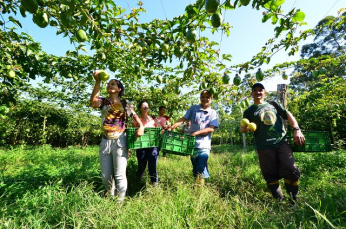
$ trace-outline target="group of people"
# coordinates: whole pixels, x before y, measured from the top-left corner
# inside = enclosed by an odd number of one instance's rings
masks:
[[[102,180],[104,185],[111,195],[117,197],[119,202],[124,200],[127,188],[126,170],[127,160],[130,154],[127,150],[125,124],[127,119],[132,118],[133,127],[138,127],[135,133],[136,137],[143,136],[145,127],[158,127],[171,131],[186,123],[182,131],[196,137],[194,152],[190,157],[192,165],[192,172],[198,185],[203,186],[206,178],[210,178],[208,167],[208,160],[211,148],[211,134],[219,126],[217,113],[211,106],[213,96],[207,88],[200,93],[200,104],[191,106],[181,118],[171,126],[169,122],[169,117],[165,116],[166,107],[162,106],[159,109],[159,117],[149,116],[149,105],[147,101],[141,101],[138,105],[139,116],[129,101],[121,99],[124,92],[124,86],[119,80],[113,79],[109,80],[107,86],[108,98],[99,96],[101,81],[99,77],[100,70],[96,70],[93,75],[95,81],[95,85],[91,95],[90,102],[91,107],[100,109],[103,129],[103,136],[100,146],[99,152]],[[298,123],[291,114],[279,105],[264,102],[264,98],[266,93],[263,84],[257,83],[253,85],[251,94],[255,103],[244,112],[244,117],[257,124],[254,136],[262,173],[274,197],[282,201],[283,197],[279,183],[280,178],[285,178],[285,186],[294,204],[296,203],[300,173],[295,164],[292,151],[286,140],[286,133],[281,118],[287,119],[294,131],[293,138],[298,145],[304,144],[305,139],[299,128]],[[136,154],[138,163],[137,176],[140,180],[148,164],[148,167],[151,182],[154,186],[158,184],[157,164],[159,155],[159,147],[137,149]],[[244,133],[253,131],[245,127],[240,127],[240,131]],[[164,161],[167,155],[163,155]]]

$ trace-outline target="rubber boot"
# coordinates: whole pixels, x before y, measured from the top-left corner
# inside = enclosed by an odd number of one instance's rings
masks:
[[[285,179],[285,188],[290,197],[290,201],[292,205],[292,206],[296,208],[296,204],[298,201],[299,182],[292,182],[288,180]]]
[[[268,187],[271,192],[273,197],[279,201],[281,203],[283,199],[283,197],[282,190],[280,186],[279,181],[277,181],[275,182],[270,183],[269,182]]]

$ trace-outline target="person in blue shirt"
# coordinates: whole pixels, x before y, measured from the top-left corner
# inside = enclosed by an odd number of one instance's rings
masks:
[[[209,90],[206,89],[201,92],[200,97],[201,105],[192,105],[187,111],[184,116],[177,121],[171,128],[172,130],[183,124],[186,120],[190,120],[190,124],[189,135],[196,136],[196,140],[194,148],[194,154],[190,158],[192,163],[193,169],[193,174],[196,179],[196,183],[200,186],[203,186],[205,179],[210,177],[207,163],[209,156],[211,148],[211,134],[215,128],[218,128],[218,117],[216,111],[210,107],[213,97]]]

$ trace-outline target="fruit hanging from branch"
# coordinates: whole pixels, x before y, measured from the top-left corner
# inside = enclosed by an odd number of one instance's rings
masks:
[[[222,82],[225,84],[229,84],[230,80],[230,76],[229,75],[225,73],[222,78]]]
[[[186,38],[189,43],[191,43],[191,44],[196,42],[197,38],[197,31],[194,29],[189,29],[186,34]]]
[[[87,36],[86,32],[82,29],[79,29],[76,34],[76,39],[77,37],[78,42],[83,42],[87,40]]]
[[[27,11],[33,14],[37,12],[38,8],[38,4],[36,0],[21,0],[21,6]]]
[[[259,68],[257,72],[256,73],[256,80],[260,82],[261,81],[264,79],[264,74],[260,68]]]
[[[285,81],[286,80],[288,79],[288,74],[287,76],[286,72],[283,72],[282,77]]]
[[[33,20],[35,23],[36,24],[41,28],[46,28],[49,23],[49,17],[47,13],[41,10],[39,10],[34,14],[33,15]]]
[[[206,12],[209,13],[215,13],[218,9],[220,4],[220,0],[205,0],[205,4]]]
[[[211,22],[213,27],[216,28],[220,27],[220,26],[222,23],[222,15],[219,13],[217,12],[213,14],[211,18]]]
[[[237,73],[233,80],[233,84],[237,86],[239,86],[241,82],[241,79],[239,75]]]

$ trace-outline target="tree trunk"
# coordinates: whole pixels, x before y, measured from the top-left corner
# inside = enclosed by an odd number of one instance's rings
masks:
[[[46,142],[46,126],[47,116],[45,115],[43,119],[43,130],[42,128],[43,132],[41,142],[43,144],[47,143]]]
[[[241,134],[243,135],[243,145],[245,151],[246,149],[246,138],[245,133]]]
[[[232,132],[232,128],[230,128],[230,134],[231,146],[233,147],[234,146],[233,141]]]

